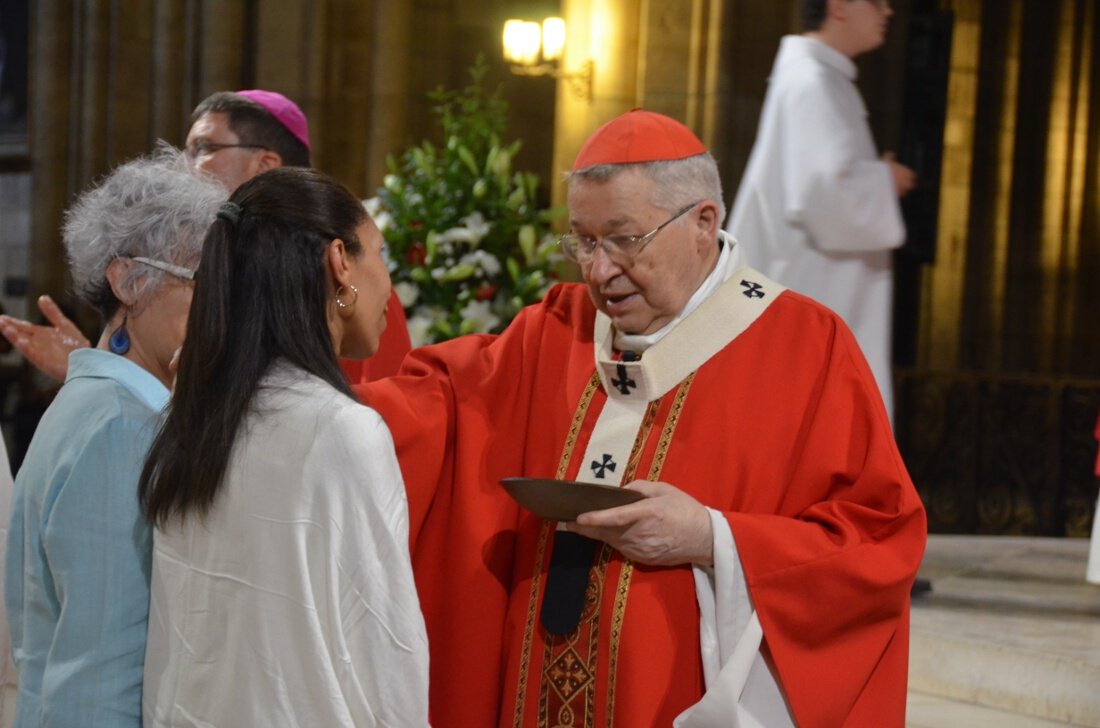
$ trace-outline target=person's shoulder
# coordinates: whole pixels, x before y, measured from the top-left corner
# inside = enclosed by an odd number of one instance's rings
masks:
[[[782,326],[794,332],[805,342],[816,341],[832,349],[859,351],[859,347],[851,330],[839,314],[817,300],[787,288],[769,308],[769,324],[773,326]]]
[[[558,282],[549,288],[541,301],[528,307],[524,310],[561,311],[569,311],[590,302],[586,288],[582,283],[566,282]]]
[[[831,50],[822,48],[819,42],[797,36],[785,38],[776,62],[772,77],[772,85],[780,92],[792,94],[816,94],[835,93],[838,88],[852,86],[851,82],[836,64],[844,62],[834,59],[828,61],[822,57],[822,53],[835,53]]]
[[[581,283],[563,283],[557,284],[550,288],[543,300],[538,306],[538,310],[545,315],[574,327],[587,325],[590,329],[595,313],[595,308],[589,295],[587,287]]]
[[[311,376],[304,386],[313,391],[305,401],[317,418],[319,437],[340,450],[355,450],[365,446],[370,447],[382,442],[392,443],[390,431],[379,413],[372,408],[359,402],[321,379]]]
[[[101,412],[109,412],[116,415],[141,417],[143,413],[159,413],[168,402],[168,390],[153,374],[143,367],[123,357],[97,349],[88,348],[75,351],[69,357],[69,374],[60,392],[75,405],[97,409]]]
[[[836,90],[842,80],[835,71],[811,57],[797,57],[784,64],[780,72],[776,74],[773,85],[776,92],[794,101],[818,100],[826,98]]]
[[[120,383],[111,379],[87,378],[67,382],[41,421],[24,462],[34,474],[34,489],[42,493],[43,504],[51,504],[63,488],[75,493],[88,489],[101,490],[105,487],[130,487],[125,474],[132,475],[135,481],[159,425],[161,413]]]
[[[834,330],[839,326],[844,326],[842,319],[830,308],[813,298],[790,289],[786,289],[776,299],[769,310],[774,315],[790,321],[799,326],[807,326],[821,329]]]
[[[369,484],[366,488],[354,488],[349,492],[338,488],[330,496],[339,501],[396,505],[405,498],[403,483],[393,438],[388,426],[377,411],[348,397],[333,388],[329,388],[334,396],[317,421],[317,437],[312,446],[311,460],[324,467],[329,474],[330,481]]]
[[[327,468],[340,468],[364,461],[380,448],[393,448],[390,431],[378,412],[360,402],[321,378],[296,367],[285,366],[265,378],[262,397],[254,408],[253,415],[259,433],[264,427],[278,433],[277,438],[296,454],[293,456]]]
[[[110,378],[89,378],[71,379],[59,391],[57,402],[60,411],[54,414],[79,425],[80,430],[86,434],[120,432],[137,432],[146,430],[159,418],[161,411],[120,382]]]
[[[354,433],[366,433],[372,436],[384,435],[389,437],[389,431],[384,421],[379,413],[369,406],[361,403],[330,387],[332,395],[331,406],[331,418],[332,428],[340,430],[341,434]]]
[[[531,346],[535,342],[541,347],[548,338],[556,342],[564,335],[574,337],[579,335],[590,339],[595,315],[595,310],[585,284],[570,282],[559,282],[550,287],[540,301],[524,307],[500,335],[479,335],[487,338],[491,346],[497,350]],[[449,342],[444,342],[443,346],[464,346],[463,342],[473,342],[478,334],[459,337]]]

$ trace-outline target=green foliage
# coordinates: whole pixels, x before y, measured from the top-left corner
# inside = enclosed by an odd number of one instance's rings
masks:
[[[483,85],[488,64],[480,56],[469,71],[473,83],[461,90],[437,90],[429,94],[442,127],[445,146],[439,147],[427,140],[405,151],[398,160],[389,158],[390,171],[376,197],[367,205],[381,228],[388,244],[392,279],[407,314],[414,345],[440,341],[471,332],[500,332],[524,306],[541,299],[553,281],[552,266],[561,259],[549,224],[563,211],[537,208],[538,176],[512,169],[522,142],[502,143],[508,109],[498,90],[488,94]]]

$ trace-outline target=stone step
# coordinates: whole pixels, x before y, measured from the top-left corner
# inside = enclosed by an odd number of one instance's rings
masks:
[[[1086,584],[1083,579],[1088,543],[1082,540],[1021,538],[932,536],[919,574],[932,582],[932,592],[913,600],[910,667],[910,726],[935,725],[935,713],[945,701],[991,711],[990,725],[1043,725],[1043,721],[1100,728],[1100,587]],[[996,723],[997,710],[1018,717],[1016,722]],[[977,716],[941,725],[982,725]]]
[[[910,691],[908,695],[906,728],[1064,728],[1067,724],[1062,721],[1051,721],[1018,713],[996,709],[941,697],[930,696]]]
[[[962,608],[1008,614],[1030,614],[1041,617],[1058,618],[1062,616],[1076,616],[1100,618],[1100,588],[1054,582],[1030,581],[1009,578],[956,577],[949,579],[933,580],[933,591],[913,601],[923,607]]]
[[[1090,618],[1056,619],[990,613],[960,608],[913,608],[909,690],[926,695],[939,696],[1065,723],[1100,727],[1100,623]]]

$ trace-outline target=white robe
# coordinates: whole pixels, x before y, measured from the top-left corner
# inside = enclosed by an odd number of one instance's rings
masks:
[[[1100,584],[1100,497],[1098,497],[1091,536],[1090,547],[1086,571],[1086,582],[1094,584]]]
[[[236,443],[223,488],[205,522],[195,516],[155,533],[148,647],[145,661],[144,720],[145,726],[425,726],[428,718],[428,647],[409,557],[407,501],[389,430],[375,411],[360,405],[316,378],[284,365],[268,376]]]
[[[869,363],[891,417],[893,408],[890,362],[893,280],[891,251],[904,243],[905,231],[889,165],[879,159],[866,118],[868,114],[854,82],[857,69],[851,60],[822,42],[803,36],[788,36],[782,39],[771,76],[754,146],[726,228],[743,247],[748,264],[784,286],[817,300],[837,312],[851,328]]]

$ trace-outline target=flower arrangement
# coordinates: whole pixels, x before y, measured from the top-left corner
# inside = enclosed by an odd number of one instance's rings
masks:
[[[537,208],[538,176],[513,170],[513,160],[522,142],[501,143],[507,120],[507,103],[496,92],[486,93],[483,83],[488,64],[480,56],[470,70],[473,83],[461,90],[437,90],[429,94],[443,130],[444,146],[438,147],[427,140],[405,151],[399,160],[389,159],[390,170],[377,197],[366,202],[367,208],[386,238],[393,284],[406,312],[413,346],[432,343],[475,332],[496,333],[504,329],[521,308],[542,298],[556,277],[552,268],[561,260],[550,224],[563,211]]]

